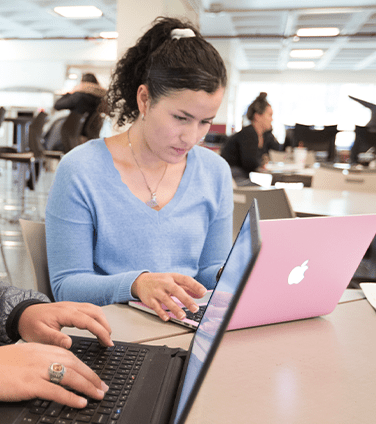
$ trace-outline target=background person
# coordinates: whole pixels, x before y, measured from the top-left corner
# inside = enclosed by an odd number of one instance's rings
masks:
[[[219,54],[190,23],[171,18],[160,18],[117,63],[109,91],[110,115],[118,117],[118,126],[128,122],[133,124],[127,131],[106,139],[92,140],[72,150],[60,162],[49,196],[46,212],[47,251],[51,284],[55,299],[85,301],[100,305],[139,299],[155,310],[164,321],[170,318],[161,306],[166,306],[181,319],[185,314],[171,297],[175,296],[194,313],[199,308],[191,297],[201,297],[216,285],[216,274],[227,258],[232,242],[232,216],[233,206],[231,173],[228,164],[218,155],[206,148],[197,145],[206,135],[222,101],[227,80],[225,66]]]
[[[84,138],[83,142],[89,139],[98,137],[103,123],[103,119],[101,115],[101,107],[106,91],[99,83],[94,74],[90,73],[86,73],[82,75],[80,84],[76,85],[72,90],[64,95],[56,101],[54,108],[59,111],[65,109],[81,114],[88,113],[81,134]]]
[[[76,408],[83,408],[88,403],[86,399],[50,381],[48,370],[52,363],[59,363],[65,367],[65,372],[60,383],[95,399],[102,399],[108,388],[93,371],[68,350],[72,342],[69,336],[60,332],[61,328],[65,326],[89,330],[106,346],[113,346],[110,336],[111,329],[101,309],[94,305],[69,302],[51,303],[45,295],[31,290],[23,290],[0,282],[0,343],[4,346],[0,346],[0,401],[18,401],[30,399],[37,397],[58,402]],[[31,343],[15,344],[9,344],[21,338]]]
[[[264,164],[265,157],[268,153],[270,149],[276,150],[280,150],[280,145],[272,133],[273,109],[266,99],[267,93],[261,92],[257,98],[252,102],[248,108],[246,115],[251,124],[245,127],[239,132],[231,136],[223,147],[221,155],[230,165],[234,179],[249,179],[249,173],[255,171]]]

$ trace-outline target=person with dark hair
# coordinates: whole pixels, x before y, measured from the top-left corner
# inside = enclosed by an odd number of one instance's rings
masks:
[[[230,165],[234,179],[245,179],[249,178],[249,173],[257,170],[263,163],[263,157],[268,153],[270,149],[276,150],[280,150],[280,145],[272,133],[272,121],[273,111],[271,106],[267,100],[267,93],[261,92],[257,98],[252,102],[248,108],[246,115],[251,124],[245,127],[239,132],[231,136],[223,147],[221,155]]]
[[[65,109],[81,114],[87,113],[88,115],[85,121],[81,134],[84,138],[84,141],[90,139],[99,137],[101,127],[103,123],[103,119],[101,115],[101,106],[107,91],[100,85],[94,74],[90,73],[86,73],[82,75],[80,84],[76,85],[72,90],[64,95],[56,101],[54,108],[59,111]]]
[[[89,367],[82,362],[71,352],[67,350],[71,347],[72,341],[70,337],[59,330],[65,326],[86,329],[95,334],[104,346],[113,346],[110,336],[111,329],[103,312],[99,307],[91,304],[68,302],[51,303],[47,296],[32,290],[25,290],[0,282],[0,346],[0,401],[18,401],[31,399],[37,397],[58,402],[74,408],[84,408],[87,404],[87,399],[64,388],[68,387],[89,397],[102,400],[108,387]],[[21,338],[29,343],[13,344]],[[58,368],[57,375],[51,368],[52,364]],[[56,378],[62,382],[63,386],[58,385]]]
[[[199,298],[216,285],[216,276],[231,249],[233,200],[231,171],[225,160],[207,148],[197,145],[206,135],[222,101],[227,80],[225,65],[216,49],[204,39],[191,23],[172,18],[161,18],[156,19],[152,26],[118,62],[114,72],[108,94],[110,114],[117,119],[119,126],[130,123],[130,127],[125,131],[109,138],[92,140],[72,150],[60,162],[49,196],[46,212],[47,251],[51,284],[55,299],[85,301],[101,305],[140,299],[154,310],[165,321],[169,319],[163,305],[180,318],[186,314],[174,300],[178,299],[194,313],[199,308],[192,298]]]

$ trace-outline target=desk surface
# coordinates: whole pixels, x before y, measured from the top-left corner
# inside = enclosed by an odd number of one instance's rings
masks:
[[[247,423],[293,424],[374,423],[376,411],[374,396],[376,389],[376,369],[375,365],[376,333],[375,311],[365,299],[338,305],[333,313],[324,317],[227,332],[214,359],[187,420],[187,424],[200,422],[211,423]],[[166,344],[172,347],[188,348],[192,334],[178,336],[151,342],[153,344]]]
[[[308,188],[304,188],[299,190],[289,189],[285,189],[293,209],[297,213],[336,216],[346,215],[367,214],[376,213],[376,197],[374,193],[347,191],[327,190]]]
[[[375,311],[363,297],[362,290],[347,290],[341,298],[341,302],[331,314],[323,317],[233,331],[226,333],[186,423],[227,423],[231,422],[244,423],[254,422],[284,424],[300,423],[311,424],[356,423],[373,424],[376,411],[374,396],[376,389],[376,368],[374,364],[374,352],[376,348],[376,326]],[[164,323],[158,318],[124,305],[111,305],[102,307],[113,329],[113,340],[137,341],[155,345],[165,345],[187,349],[194,333],[176,324]],[[65,329],[70,334],[85,334],[86,332]]]
[[[112,332],[112,339],[116,341],[133,342],[137,343],[148,342],[157,339],[180,335],[191,332],[191,330],[182,326],[169,322],[165,323],[158,317],[135,309],[130,307],[126,304],[114,304],[102,307],[111,326]],[[72,335],[80,335],[93,338],[92,334],[85,330],[79,330],[75,328],[63,328],[64,333]]]

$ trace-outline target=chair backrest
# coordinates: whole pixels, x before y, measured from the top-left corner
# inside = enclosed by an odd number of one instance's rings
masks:
[[[32,269],[35,289],[49,297],[52,302],[54,299],[51,288],[50,283],[48,269],[47,254],[45,230],[45,224],[43,223],[20,219],[19,221],[23,238]]]
[[[72,111],[65,120],[61,128],[61,136],[65,154],[80,144],[80,138],[82,129],[84,124],[87,117],[87,113],[83,114],[80,114]]]
[[[319,189],[355,191],[376,193],[376,170],[364,170],[360,171],[356,170],[350,170],[337,168],[332,166],[323,165],[315,170],[312,180],[311,186],[315,189]]]
[[[336,135],[338,131],[336,125],[330,126],[326,126],[322,129],[314,129],[313,127],[300,124],[296,124],[294,132],[294,147],[296,147],[302,142],[304,147],[308,149],[317,152],[323,151],[327,153],[326,161],[334,161],[336,152],[335,143]]]
[[[47,118],[47,114],[45,112],[41,111],[33,120],[29,126],[29,138],[28,142],[29,144],[29,148],[34,154],[35,158],[42,157],[44,149],[42,142],[42,138],[43,128]]]
[[[0,107],[0,127],[5,118],[5,115],[6,111],[4,107]]]
[[[376,132],[369,131],[371,129],[367,127],[355,126],[355,139],[353,144],[351,148],[351,152],[350,159],[351,163],[356,163],[360,160],[358,160],[359,153],[363,153],[367,151],[372,148],[376,149]]]
[[[260,218],[262,220],[273,219],[294,218],[295,214],[284,189],[282,188],[271,188],[267,189],[260,187],[239,187],[233,189],[234,201],[233,224],[233,238],[235,238],[239,231],[248,210],[254,198],[256,198],[258,202]]]
[[[104,119],[104,118],[99,111],[94,111],[86,120],[84,124],[84,134],[86,135],[89,140],[99,138],[101,129],[103,125]]]

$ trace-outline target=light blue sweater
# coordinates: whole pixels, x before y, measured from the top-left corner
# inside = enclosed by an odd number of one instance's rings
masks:
[[[46,212],[46,230],[48,261],[51,284],[55,299],[86,302],[102,305],[132,300],[131,287],[135,279],[144,271],[157,272],[176,272],[193,277],[209,289],[215,286],[217,272],[226,259],[231,247],[233,202],[231,173],[228,164],[220,156],[205,148],[196,146],[188,154],[186,169],[174,198],[160,211],[153,210],[132,194],[121,178],[113,163],[112,157],[103,139],[96,139],[77,147],[64,156],[58,167],[53,185],[50,191]]]

